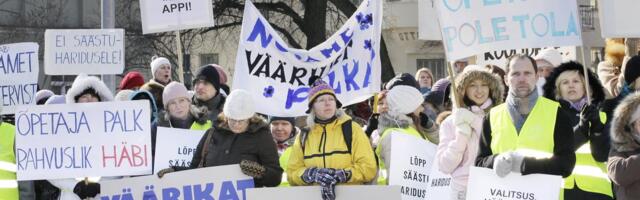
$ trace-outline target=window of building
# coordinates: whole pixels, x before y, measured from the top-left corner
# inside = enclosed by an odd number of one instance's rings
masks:
[[[219,62],[218,54],[217,53],[214,53],[210,54],[200,54],[200,65],[213,64],[218,64]]]
[[[434,76],[434,78],[433,76],[434,82],[442,78],[446,77],[447,72],[446,71],[445,60],[443,59],[417,59],[417,69],[415,70],[422,68],[422,67],[429,68],[432,72]]]

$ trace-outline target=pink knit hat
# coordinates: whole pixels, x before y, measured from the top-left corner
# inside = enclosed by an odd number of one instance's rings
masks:
[[[189,99],[190,101],[190,99],[187,88],[181,83],[175,81],[170,83],[164,88],[162,96],[163,100],[162,100],[164,105],[166,109],[170,101],[174,100],[175,99],[183,97]]]

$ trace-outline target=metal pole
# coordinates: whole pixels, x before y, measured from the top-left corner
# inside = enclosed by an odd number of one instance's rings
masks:
[[[583,63],[583,74],[585,82],[584,84],[585,86],[585,92],[587,101],[587,105],[590,105],[591,103],[591,98],[589,82],[588,69],[586,65],[587,64],[586,61],[584,50],[585,49],[584,46],[581,46],[580,49],[581,58]]]
[[[450,91],[452,106],[452,108],[457,108],[459,107],[458,102],[458,95],[460,95],[456,93],[455,78],[455,74],[451,63],[449,62],[447,62],[447,70],[449,74],[450,84]]]
[[[115,28],[115,0],[101,0],[101,28],[104,29],[110,29]],[[115,75],[102,75],[101,77],[103,81],[112,92],[114,94],[115,94],[116,88],[116,84]]]

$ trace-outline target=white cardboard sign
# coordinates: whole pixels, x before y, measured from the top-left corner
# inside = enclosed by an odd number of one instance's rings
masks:
[[[157,131],[154,166],[154,174],[163,169],[174,166],[189,167],[197,146],[206,131],[198,131],[185,129],[181,129],[158,127]]]
[[[534,199],[555,200],[559,199],[560,192],[562,184],[562,178],[563,177],[543,174],[532,174],[523,176],[519,173],[511,173],[503,178],[498,177],[493,170],[487,168],[471,167],[467,191],[466,200],[473,200],[498,199],[510,200],[523,199]]]
[[[143,34],[162,32],[195,28],[210,27],[215,25],[213,10],[213,5],[211,0],[140,0],[141,21],[142,23]]]
[[[602,0],[598,2],[598,6],[601,32],[603,38],[618,37],[625,37],[635,38],[640,37],[640,27],[637,22],[640,17],[640,12],[637,11],[640,6],[640,1],[634,0],[616,0],[612,1]]]
[[[424,199],[431,180],[429,176],[435,156],[437,150],[437,146],[427,141],[402,133],[392,132],[386,137],[391,137],[391,156],[389,172],[389,185],[397,185],[401,186],[402,200],[414,199]]]
[[[0,45],[0,104],[2,112],[0,114],[13,114],[17,106],[22,105],[35,105],[35,95],[38,89],[39,62],[38,57],[38,49],[39,47],[37,43],[15,43],[13,44],[8,44]]]
[[[45,66],[45,74],[50,75],[67,75],[90,74],[120,74],[123,72],[125,63],[124,34],[124,29],[77,29],[73,30],[61,29],[49,29],[45,31],[45,54],[44,58]]]

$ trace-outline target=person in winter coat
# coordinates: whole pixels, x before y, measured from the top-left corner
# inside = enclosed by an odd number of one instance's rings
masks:
[[[597,68],[597,72],[599,79],[604,86],[606,90],[611,96],[615,97],[619,95],[622,81],[622,77],[619,75],[624,71],[623,66],[623,62],[625,58],[626,53],[625,44],[625,39],[621,38],[608,38],[604,41],[606,42],[605,49],[605,59],[598,64]]]
[[[608,174],[614,184],[615,194],[617,200],[633,200],[640,199],[640,93],[633,93],[625,98],[615,110],[614,117],[611,124],[611,136],[612,144],[607,164]]]
[[[374,113],[369,119],[366,127],[365,132],[370,139],[372,146],[374,149],[377,147],[381,134],[378,130],[379,126],[379,116],[384,113],[388,112],[388,106],[386,98],[388,91],[384,90],[376,95],[373,103],[375,106]]]
[[[221,84],[220,80],[219,73],[213,65],[206,65],[198,69],[193,82],[195,95],[192,100],[193,104],[199,108],[207,108],[207,116],[210,121],[215,122],[225,102],[225,96],[221,94]]]
[[[156,57],[154,56],[150,65],[151,69],[151,73],[153,78],[148,82],[151,83],[156,83],[161,85],[164,86],[168,85],[171,81],[172,73],[172,67],[170,62],[167,58],[161,57]]]
[[[440,142],[437,149],[436,157],[439,169],[443,173],[448,174],[452,176],[452,192],[451,199],[462,200],[466,199],[466,188],[469,175],[469,169],[473,164],[477,154],[479,141],[482,129],[482,122],[485,116],[493,106],[501,104],[504,90],[500,78],[486,71],[473,70],[467,71],[466,70],[457,77],[455,90],[458,95],[457,106],[453,111],[452,116],[446,118],[442,123],[440,130]]]
[[[37,106],[38,105],[44,105],[44,104],[51,96],[55,95],[52,91],[44,89],[45,90],[39,90],[36,94],[35,101]]]
[[[276,143],[279,157],[279,161],[280,167],[284,169],[285,171],[283,174],[282,180],[280,186],[290,186],[286,178],[286,168],[290,157],[293,145],[295,141],[296,136],[299,135],[301,130],[295,126],[295,117],[282,117],[270,116],[268,120],[269,121],[271,134]]]
[[[549,48],[543,50],[539,52],[539,54],[534,57],[536,64],[538,68],[538,80],[536,84],[539,95],[542,95],[544,90],[542,88],[546,81],[546,79],[551,73],[555,67],[559,66],[562,62],[562,57],[559,51],[553,48]]]
[[[164,88],[165,86],[155,82],[148,82],[141,87],[140,90],[144,90],[148,92],[154,96],[152,97],[156,100],[155,102],[159,112],[164,111],[163,98],[162,99]]]
[[[136,71],[130,71],[123,77],[119,85],[118,89],[121,90],[138,90],[141,86],[145,84],[145,82],[144,78],[141,73],[140,73]]]
[[[228,96],[229,102],[223,107],[223,112],[219,117],[216,127],[209,129],[199,142],[189,167],[183,167],[175,166],[171,168],[164,169],[157,173],[160,178],[165,174],[170,172],[197,168],[236,164],[239,164],[243,173],[254,178],[255,187],[274,187],[280,184],[281,178],[283,171],[278,162],[278,155],[275,143],[270,133],[269,126],[264,119],[258,116],[255,112],[255,104],[251,95],[247,92],[243,90],[235,90]]]
[[[618,95],[614,98],[605,100],[602,106],[602,111],[606,113],[608,118],[613,118],[613,114],[615,109],[622,100],[629,94],[640,90],[640,56],[633,56],[625,63],[624,71],[621,82],[622,82],[622,87],[620,90]]]
[[[206,108],[198,108],[191,104],[191,98],[188,94],[186,87],[182,83],[176,82],[172,82],[166,86],[163,92],[163,103],[165,107],[165,111],[161,112],[160,117],[158,122],[158,126],[163,127],[197,130],[207,130],[212,127],[212,122],[206,116]]]
[[[390,169],[391,138],[393,134],[406,134],[414,137],[417,139],[422,139],[428,141],[427,136],[418,131],[420,128],[420,114],[423,109],[422,104],[424,100],[419,90],[413,87],[404,85],[394,86],[388,93],[386,100],[389,107],[387,112],[381,114],[379,120],[379,127],[378,131],[382,133],[380,140],[376,148],[376,154],[380,160],[379,164],[381,172],[378,181],[379,184],[388,184],[388,180],[389,174],[386,174],[387,170]]]
[[[611,181],[606,177],[607,172],[605,166],[610,147],[609,130],[609,120],[603,112],[600,112],[600,105],[605,99],[606,94],[602,85],[593,72],[588,71],[589,89],[591,96],[591,101],[588,105],[585,87],[584,69],[581,64],[574,62],[566,62],[556,67],[547,78],[544,88],[544,97],[549,99],[558,101],[562,110],[569,114],[569,121],[574,131],[573,138],[576,157],[576,164],[571,175],[564,182],[564,200],[601,200],[613,199],[612,188]]]
[[[131,94],[129,97],[131,101],[140,100],[145,100],[149,102],[150,110],[150,116],[151,142],[152,164],[155,157],[155,147],[157,134],[158,120],[158,110],[156,107],[155,99],[154,99],[152,94],[145,90],[138,90]]]
[[[418,70],[415,75],[416,81],[417,81],[419,85],[419,89],[421,93],[421,94],[425,95],[429,93],[430,92],[434,82],[434,78],[432,73],[430,69],[429,68],[425,68],[423,67]]]
[[[287,168],[287,174],[289,183],[294,186],[318,184],[322,187],[321,191],[323,199],[335,199],[335,184],[363,184],[372,181],[376,174],[377,168],[374,154],[368,139],[361,127],[355,123],[340,109],[341,105],[332,87],[322,80],[318,79],[313,83],[308,96],[307,127],[295,141]]]
[[[569,176],[575,164],[575,154],[573,143],[573,130],[567,115],[557,102],[538,95],[536,90],[537,72],[535,61],[530,56],[518,54],[509,58],[507,70],[507,77],[506,81],[510,88],[509,93],[504,103],[493,107],[484,119],[478,154],[475,161],[475,166],[490,168],[500,177],[504,177],[512,172],[524,175],[537,173],[553,175],[559,175],[565,177]]]
[[[55,101],[57,102],[52,101],[48,103],[60,103],[73,104],[80,103],[103,102],[113,101],[113,95],[104,83],[96,77],[82,74],[77,76],[72,85],[65,96],[65,102]],[[65,179],[47,180],[53,185],[57,187],[61,190],[59,199],[64,200],[70,200],[91,199],[99,196],[100,190],[100,184],[98,180],[114,179],[111,177],[98,177],[94,178],[90,178],[88,183],[81,178],[75,179]]]

